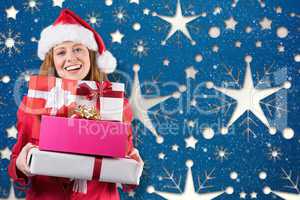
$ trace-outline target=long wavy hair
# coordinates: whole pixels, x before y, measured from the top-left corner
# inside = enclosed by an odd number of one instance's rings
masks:
[[[99,82],[108,80],[108,78],[106,74],[100,71],[97,65],[96,60],[96,51],[93,51],[89,49],[88,52],[89,50],[90,66],[90,70],[86,77],[82,80],[100,81]],[[53,47],[47,54],[43,62],[40,67],[39,75],[42,75],[59,77],[59,76],[56,71],[54,64],[53,51]]]

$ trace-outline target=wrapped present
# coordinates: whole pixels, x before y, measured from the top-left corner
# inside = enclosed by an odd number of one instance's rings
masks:
[[[39,114],[62,115],[66,115],[69,108],[73,106],[76,100],[77,81],[73,80],[62,79],[50,76],[31,76],[29,82],[29,86],[25,108],[25,112],[33,114]]]
[[[68,116],[69,114],[76,106],[81,105],[95,106],[100,112],[102,121],[103,120],[122,121],[123,117],[124,91],[124,84],[111,82],[107,81],[99,82],[94,81],[72,80],[58,78],[51,76],[30,76],[29,86],[25,108],[25,112],[33,114],[63,116]]]
[[[123,119],[124,94],[124,84],[122,83],[118,83],[106,81],[100,82],[102,83],[96,82],[90,82],[92,81],[84,82],[82,81],[79,85],[78,87],[77,94],[82,96],[86,96],[89,100],[95,98],[96,100],[96,107],[100,112],[100,119],[103,120],[118,121],[122,121]]]
[[[72,153],[78,154],[95,155],[124,158],[126,156],[128,132],[130,124],[121,122],[95,120],[50,116],[43,115],[41,119],[39,142],[39,149],[42,150]]]
[[[122,158],[112,159],[114,158],[97,158],[90,156],[78,155],[63,153],[52,152],[42,151],[36,148],[32,148],[28,154],[27,159],[27,163],[29,167],[31,173],[35,175],[42,175],[60,177],[75,179],[92,180],[98,180],[102,182],[108,182],[126,184],[138,185],[142,172],[143,168],[143,164],[136,161],[132,159]]]

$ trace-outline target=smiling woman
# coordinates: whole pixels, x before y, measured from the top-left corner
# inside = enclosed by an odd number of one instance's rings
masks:
[[[81,80],[87,80],[104,81],[108,80],[107,75],[99,70],[97,66],[96,57],[97,52],[89,49],[85,46],[79,43],[76,43],[69,41],[57,45],[53,48],[47,53],[43,62],[40,68],[39,75],[53,75],[57,77],[63,77],[68,79]]]

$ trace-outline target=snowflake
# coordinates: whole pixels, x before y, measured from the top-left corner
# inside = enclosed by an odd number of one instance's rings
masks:
[[[20,53],[19,45],[20,46],[24,44],[24,42],[20,40],[20,33],[18,33],[14,34],[12,30],[10,28],[7,34],[1,33],[0,34],[0,53],[7,52],[9,57],[11,57],[13,53],[13,52]]]

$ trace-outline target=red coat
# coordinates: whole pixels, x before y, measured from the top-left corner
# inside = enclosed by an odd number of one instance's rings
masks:
[[[77,199],[84,200],[118,200],[120,199],[116,184],[114,183],[108,183],[96,181],[87,181],[87,194],[80,193],[72,191],[73,183],[70,179],[36,175],[29,178],[16,168],[16,160],[23,147],[29,142],[37,146],[39,142],[38,138],[34,138],[34,135],[39,135],[40,123],[40,116],[28,114],[19,108],[17,115],[17,122],[18,136],[17,141],[12,150],[11,158],[8,170],[9,176],[20,185],[25,186],[31,184],[26,194],[26,199],[31,200],[73,200]],[[123,121],[131,123],[133,116],[132,111],[127,99],[125,99],[124,104]],[[128,148],[127,155],[133,150],[132,135],[132,130],[130,127],[128,138]],[[22,103],[26,103],[26,97],[24,97]],[[126,191],[126,187],[122,189]]]

